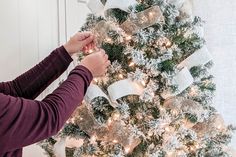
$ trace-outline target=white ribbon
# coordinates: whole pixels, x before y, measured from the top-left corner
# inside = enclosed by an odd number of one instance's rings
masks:
[[[115,107],[115,104],[116,100],[125,96],[132,95],[141,95],[143,92],[144,88],[139,84],[128,79],[126,79],[114,83],[108,87],[107,91],[108,91],[109,96],[108,96],[96,85],[90,85],[85,96],[85,100],[87,103],[91,103],[94,98],[98,97],[102,97],[106,98],[113,107]]]
[[[106,4],[104,5],[102,4],[100,0],[88,0],[87,5],[88,7],[92,12],[93,13],[100,16],[104,16],[104,14],[107,10],[111,9],[118,8],[124,11],[128,12],[130,6],[137,4],[137,1],[135,0],[107,0]]]
[[[128,95],[141,95],[143,92],[144,88],[139,84],[135,82],[128,79],[124,80],[122,80],[115,83],[108,87],[108,92],[112,101],[113,102],[114,102],[118,99]]]
[[[186,67],[182,69],[173,79],[174,84],[176,84],[178,88],[176,92],[172,93],[174,92],[168,91],[164,91],[161,95],[164,99],[168,99],[167,98],[175,96],[179,94],[185,90],[186,89],[193,84],[194,80],[190,72],[187,67]]]
[[[204,65],[212,60],[213,57],[212,56],[208,50],[206,46],[204,46],[204,47],[194,53],[178,65],[178,68],[181,69],[185,67],[186,67],[190,70],[191,68],[195,66]]]
[[[66,153],[65,149],[66,145],[66,140],[67,139],[63,138],[59,140],[54,146],[53,150],[56,157],[66,157]]]

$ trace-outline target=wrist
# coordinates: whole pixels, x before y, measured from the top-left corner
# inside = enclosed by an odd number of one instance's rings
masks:
[[[70,49],[70,47],[67,43],[63,45],[65,49],[70,56],[71,56],[75,53]]]

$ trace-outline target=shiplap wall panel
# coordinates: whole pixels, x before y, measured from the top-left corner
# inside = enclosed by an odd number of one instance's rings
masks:
[[[19,18],[18,9],[18,0],[1,0],[0,3],[0,55],[0,81],[7,81],[12,79],[19,74],[20,74],[20,63],[19,42],[19,23],[18,16]]]

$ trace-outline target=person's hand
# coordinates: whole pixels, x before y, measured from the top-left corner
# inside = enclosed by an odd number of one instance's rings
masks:
[[[67,51],[71,56],[76,53],[80,51],[87,52],[89,50],[94,48],[94,35],[90,32],[80,32],[76,34],[72,37],[70,39],[65,45],[64,43],[64,46]]]
[[[109,60],[108,61],[108,56],[105,52],[105,51],[101,49],[102,50],[98,50],[100,51],[94,53],[87,56],[81,61],[80,65],[84,66],[85,67],[90,70],[91,74],[92,72],[93,77],[100,77],[105,75],[107,71],[108,66],[111,64]]]

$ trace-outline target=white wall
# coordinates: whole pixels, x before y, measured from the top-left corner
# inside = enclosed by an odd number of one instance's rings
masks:
[[[209,49],[213,53],[215,65],[213,71],[216,78],[217,90],[215,101],[215,105],[218,110],[223,116],[226,122],[227,123],[236,125],[236,63],[236,11],[235,13],[236,5],[236,0],[195,0],[195,13],[201,17],[206,21],[205,28],[205,32],[207,44]],[[231,145],[236,149],[236,136],[235,136]]]
[[[0,81],[6,81],[14,79],[15,77],[24,72],[33,66],[42,59],[50,53],[50,51],[57,47],[58,43],[58,29],[57,6],[57,0],[0,0],[0,72]],[[42,150],[35,146],[33,146],[26,149],[25,157],[38,157],[36,156],[42,157],[41,151]]]

